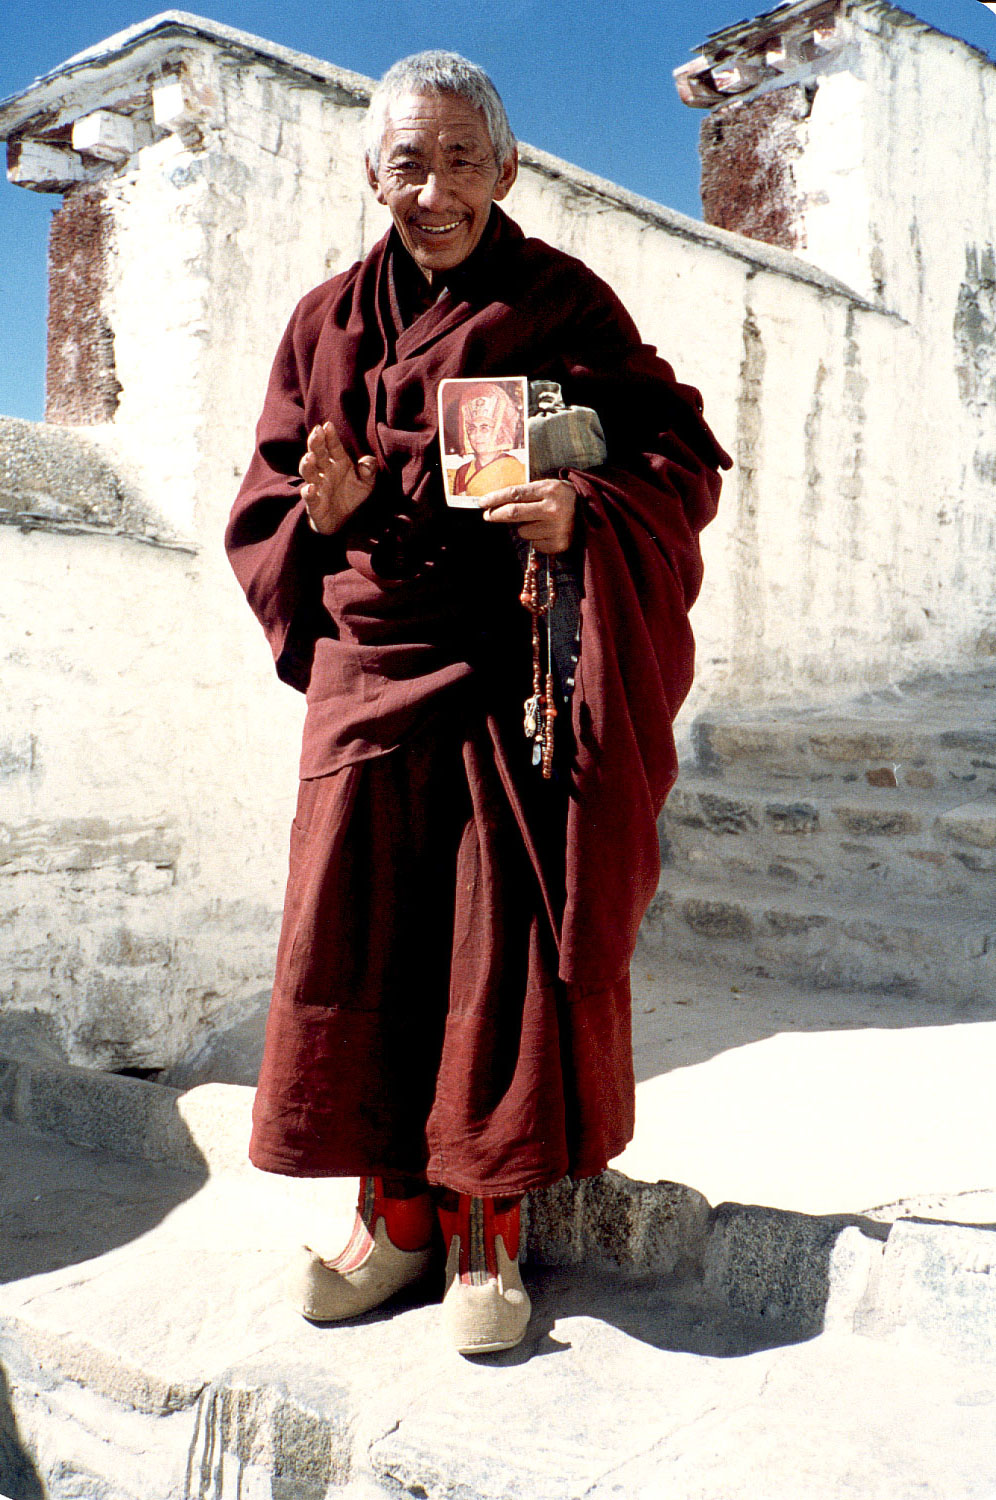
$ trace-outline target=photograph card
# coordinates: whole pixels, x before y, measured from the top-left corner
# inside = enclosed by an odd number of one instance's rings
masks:
[[[438,425],[446,503],[457,508],[478,509],[480,497],[507,486],[524,483],[529,479],[528,437],[528,379],[524,377],[451,378],[441,381],[438,393]]]

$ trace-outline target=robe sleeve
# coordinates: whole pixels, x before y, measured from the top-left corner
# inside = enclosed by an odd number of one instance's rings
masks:
[[[678,772],[672,723],[693,681],[694,643],[688,615],[703,580],[698,533],[715,515],[720,489],[719,469],[732,466],[702,418],[699,392],[677,384],[670,367],[648,346],[631,343],[622,329],[626,347],[617,350],[611,383],[583,356],[573,361],[569,377],[572,399],[587,397],[603,419],[608,445],[608,463],[596,470],[568,473],[581,498],[585,541],[579,660],[572,709],[575,751],[567,834],[566,903],[561,938],[561,978],[581,986],[610,984],[626,972],[641,919],[657,887],[661,865],[656,820]]]
[[[297,309],[277,349],[257,430],[255,450],[231,514],[224,541],[231,565],[268,639],[279,678],[301,691],[308,689],[316,641],[336,631],[322,600],[324,575],[346,566],[341,539],[316,534],[308,524],[298,471],[309,428],[306,411],[315,339],[312,293]]]

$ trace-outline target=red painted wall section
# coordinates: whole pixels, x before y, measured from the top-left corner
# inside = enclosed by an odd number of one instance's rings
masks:
[[[801,140],[811,109],[811,93],[796,85],[743,102],[731,102],[714,109],[703,122],[700,137],[702,214],[706,222],[791,251],[804,249],[804,234],[801,218],[802,201],[794,179],[793,162],[801,154]]]
[[[115,374],[113,333],[104,312],[107,267],[113,233],[113,221],[101,188],[88,186],[70,190],[52,220],[49,241],[49,293],[46,422],[67,425],[92,425],[113,420],[121,388]]]

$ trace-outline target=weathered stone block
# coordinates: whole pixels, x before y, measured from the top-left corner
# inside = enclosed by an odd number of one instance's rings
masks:
[[[0,739],[0,778],[6,778],[33,773],[40,769],[39,764],[38,748],[35,736],[29,732],[25,731]]]
[[[699,1192],[682,1184],[660,1181],[653,1184],[641,1184],[640,1205],[632,1254],[635,1269],[668,1275],[700,1264],[705,1245],[711,1210],[707,1199]]]
[[[877,1226],[873,1231],[869,1225],[863,1229],[853,1226],[844,1227],[837,1236],[831,1249],[828,1271],[827,1299],[824,1311],[823,1331],[850,1334],[865,1330],[884,1248],[885,1225]]]
[[[914,1220],[900,1220],[893,1226],[886,1247],[874,1313],[881,1327],[907,1330],[956,1357],[984,1361],[996,1361],[996,1230]]]
[[[176,1044],[173,1010],[160,968],[131,968],[120,971],[104,971],[91,966],[74,993],[75,1013],[70,1033],[77,1058],[91,1061],[97,1066],[110,1069],[130,1067],[159,1067],[172,1060],[171,1053]]]
[[[957,849],[952,851],[951,857],[961,868],[974,874],[992,874],[996,869],[996,858],[990,855],[983,855]]]
[[[241,1492],[247,1475],[254,1472],[272,1500],[323,1500],[349,1479],[352,1432],[344,1403],[328,1380],[311,1382],[303,1371],[291,1387],[286,1381],[274,1381],[269,1369],[255,1374],[251,1369],[239,1372],[238,1380],[225,1381],[209,1388],[201,1399],[196,1444],[191,1456],[191,1471],[206,1487],[230,1476]]]
[[[669,796],[663,816],[663,824],[677,824],[684,827],[697,828],[704,828],[704,819],[697,795],[688,791],[679,784]]]
[[[140,933],[122,926],[105,935],[100,942],[94,959],[98,964],[130,966],[149,965],[167,965],[172,961],[175,946],[173,941],[157,934]]]
[[[698,799],[705,827],[714,833],[731,834],[741,834],[757,827],[758,821],[755,813],[748,803],[736,798],[710,793],[700,793]]]
[[[633,1266],[633,1247],[640,1206],[640,1186],[613,1170],[578,1183],[576,1210],[579,1216],[579,1230],[583,1251],[594,1259],[616,1266]]]
[[[968,803],[940,814],[935,823],[937,831],[951,840],[982,849],[996,849],[996,800],[985,802]]]
[[[791,937],[804,936],[812,932],[823,930],[831,925],[829,918],[818,914],[803,914],[772,909],[764,912],[764,922],[770,932],[781,937]]]
[[[130,819],[116,823],[100,818],[36,820],[0,825],[0,868],[9,873],[91,870],[107,866],[122,867],[144,862],[160,868],[172,867],[178,858],[180,843],[177,831],[167,821]]]
[[[836,804],[833,810],[836,817],[851,835],[866,837],[900,837],[919,832],[921,828],[921,819],[910,811],[901,809],[870,809]]]
[[[813,804],[800,802],[798,803],[768,803],[765,808],[765,819],[775,832],[781,834],[812,834],[819,830],[820,822],[818,809]]]
[[[898,760],[904,757],[909,748],[906,735],[894,732],[867,730],[839,730],[810,734],[809,743],[814,754],[821,759],[836,763],[855,763],[866,761]]]
[[[794,730],[775,724],[753,724],[719,723],[701,719],[693,725],[692,735],[698,767],[705,773],[713,773],[742,761],[750,762],[760,759],[778,764],[797,758]]]
[[[173,1160],[178,1166],[196,1168],[202,1163],[198,1152],[183,1147],[171,1122],[176,1118],[174,1091],[151,1084],[80,1068],[50,1069],[24,1066],[24,1090],[20,1116],[24,1124],[73,1144],[126,1156]]]
[[[649,1183],[634,1181],[612,1169],[574,1185],[567,1178],[552,1187],[530,1195],[524,1235],[530,1260],[541,1265],[601,1264],[631,1272],[667,1275],[699,1264],[711,1212],[707,1200],[692,1188],[670,1182]]]
[[[0,1015],[0,1056],[48,1065],[66,1065],[67,1059],[59,1036],[57,1019],[51,1014],[34,1010],[1,1010]]]
[[[550,1187],[528,1195],[526,1202],[527,1209],[523,1231],[529,1259],[541,1265],[566,1265],[579,1263],[583,1256],[577,1210],[577,1186],[567,1177]]]
[[[708,900],[699,898],[688,898],[680,904],[681,915],[687,926],[699,935],[732,940],[744,940],[751,936],[753,925],[749,914],[745,907],[729,902]]]
[[[13,1059],[0,1055],[0,1118],[12,1120],[16,1118],[16,1093],[18,1073],[18,1065]]]
[[[704,1283],[707,1289],[740,1314],[793,1328],[803,1335],[820,1332],[829,1295],[831,1259],[836,1241],[849,1221],[844,1218],[811,1216],[769,1208],[726,1203],[715,1209],[704,1255]]]
[[[981,729],[959,729],[943,731],[939,736],[939,744],[944,748],[966,751],[974,755],[996,758],[996,731]]]

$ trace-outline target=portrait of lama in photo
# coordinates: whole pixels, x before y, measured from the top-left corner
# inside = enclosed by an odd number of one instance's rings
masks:
[[[441,382],[439,390],[439,425],[447,503],[474,509],[477,498],[504,487],[524,483],[529,476],[527,423],[528,395],[526,377],[490,380],[448,379]]]

